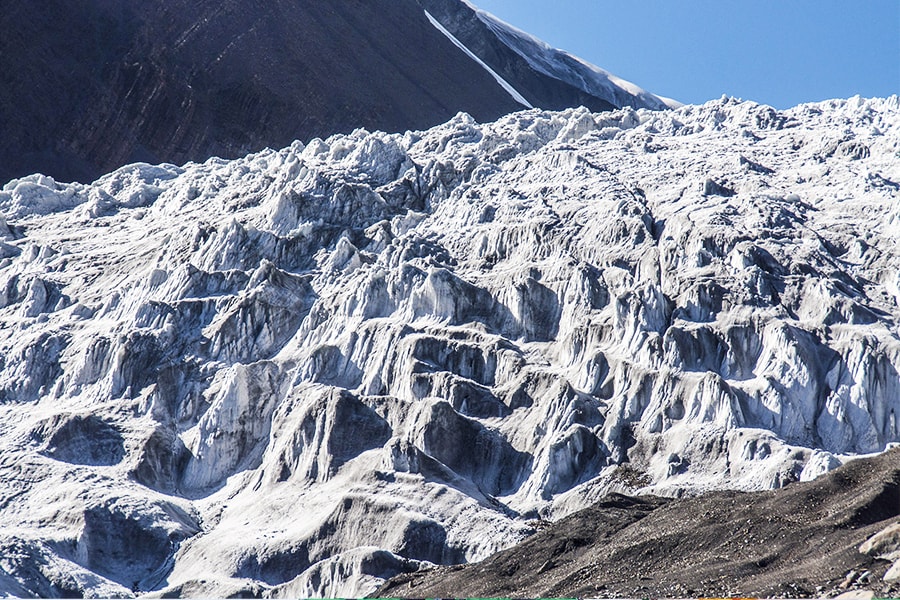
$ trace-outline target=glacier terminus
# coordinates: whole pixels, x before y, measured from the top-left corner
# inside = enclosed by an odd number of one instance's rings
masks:
[[[363,596],[388,578],[426,565],[474,562],[530,536],[538,519],[559,519],[613,491],[674,496],[724,489],[762,490],[818,477],[856,456],[882,452],[900,440],[900,98],[809,103],[786,111],[729,98],[662,111],[626,108],[609,112],[524,110],[485,124],[463,114],[428,130],[396,134],[360,130],[230,160],[125,166],[89,184],[63,184],[40,174],[13,180],[0,191],[0,591],[14,595]]]

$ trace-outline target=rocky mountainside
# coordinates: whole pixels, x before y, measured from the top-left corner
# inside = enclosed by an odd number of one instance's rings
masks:
[[[513,83],[527,102],[534,107],[559,110],[582,105],[595,111],[608,110],[611,105],[617,107],[648,108],[659,110],[681,106],[678,102],[651,94],[630,83],[623,80],[562,50],[557,49],[477,8],[466,0],[419,0],[420,4],[454,36],[505,80]]]
[[[690,597],[834,597],[849,589],[864,589],[886,598],[900,595],[900,560],[895,574],[888,574],[893,562],[880,557],[900,550],[900,448],[875,457],[856,460],[811,482],[796,483],[778,490],[757,492],[712,492],[696,498],[676,500],[650,496],[632,497],[616,494],[544,528],[524,542],[474,565],[441,567],[396,577],[378,592],[388,597],[439,597],[648,597],[667,598]],[[891,539],[875,550],[867,540]]]
[[[0,120],[4,124],[0,152],[0,183],[38,171],[63,180],[87,181],[131,161],[168,162],[205,161],[209,156],[236,157],[254,151],[364,127],[396,132],[438,125],[463,110],[480,120],[491,120],[527,105],[555,109],[584,105],[596,111],[623,106],[661,107],[660,100],[591,66],[575,79],[561,67],[558,74],[529,65],[495,30],[485,27],[472,8],[460,0],[436,3],[420,1],[301,0],[85,0],[75,3],[58,0],[6,0],[0,13]],[[473,52],[439,25],[440,21],[472,28],[465,37]],[[433,4],[438,14],[433,18],[424,10]],[[556,50],[560,59],[572,58]]]
[[[386,578],[422,567],[481,560],[534,534],[536,519],[557,520],[614,492],[676,496],[721,489],[765,490],[824,474],[857,454],[881,452],[900,439],[900,243],[900,98],[806,104],[787,111],[729,99],[667,111],[526,110],[481,126],[464,114],[427,131],[398,134],[356,132],[229,160],[211,159],[200,165],[127,165],[87,186],[36,175],[10,182],[0,196],[0,591],[18,595],[175,595],[358,596],[374,591]]]

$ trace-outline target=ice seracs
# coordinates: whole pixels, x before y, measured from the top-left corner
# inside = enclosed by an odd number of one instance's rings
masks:
[[[557,518],[612,490],[681,494],[721,488],[768,489],[824,473],[857,454],[878,452],[899,439],[900,369],[898,218],[900,100],[895,98],[834,100],[783,111],[729,99],[662,112],[626,109],[605,113],[527,110],[484,125],[463,114],[428,131],[392,135],[360,131],[227,161],[122,168],[90,185],[63,184],[39,175],[9,182],[0,193],[0,461],[3,592],[20,595],[179,593],[185,594],[364,595],[386,577],[419,565],[477,560],[530,534],[534,517]]]

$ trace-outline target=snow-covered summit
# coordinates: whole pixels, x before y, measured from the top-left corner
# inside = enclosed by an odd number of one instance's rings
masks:
[[[554,47],[526,32],[505,22],[488,12],[477,8],[467,0],[463,0],[500,40],[524,59],[537,71],[550,77],[566,82],[591,95],[606,99],[617,107],[647,108],[657,110],[680,107],[682,104],[674,100],[652,94],[638,86],[565,51]]]
[[[835,100],[782,111],[731,98],[662,112],[628,109],[606,112],[525,110],[484,125],[463,114],[431,130],[401,134],[356,132],[238,158],[178,166],[131,164],[88,185],[61,184],[38,174],[11,182],[0,193],[0,589],[14,595],[129,595],[163,589],[181,595],[357,596],[369,592],[386,577],[428,564],[477,560],[530,534],[534,517],[557,518],[611,490],[687,493],[726,487],[760,489],[814,477],[859,453],[879,452],[899,439],[897,415],[900,410],[900,98]]]
[[[480,9],[467,0],[418,0],[422,5],[458,43],[475,55],[478,61],[513,87],[521,104],[549,109],[563,109],[581,104],[593,110],[627,107],[660,110],[681,106],[676,101],[654,95],[629,82],[622,79],[563,50],[558,49]]]

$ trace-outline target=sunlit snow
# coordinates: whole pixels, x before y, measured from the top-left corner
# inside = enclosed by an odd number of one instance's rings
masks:
[[[728,99],[661,112],[625,109],[609,113],[524,111],[485,125],[463,115],[428,131],[395,135],[361,132],[204,164],[127,166],[89,185],[63,184],[38,175],[8,183],[0,194],[0,590],[7,594],[123,596],[164,589],[174,594],[211,597],[251,591],[272,596],[365,595],[385,578],[422,564],[478,560],[529,535],[535,518],[556,518],[611,492],[676,494],[719,488],[763,489],[817,476],[859,453],[877,452],[900,439],[900,306],[900,99],[836,100],[783,111]]]

